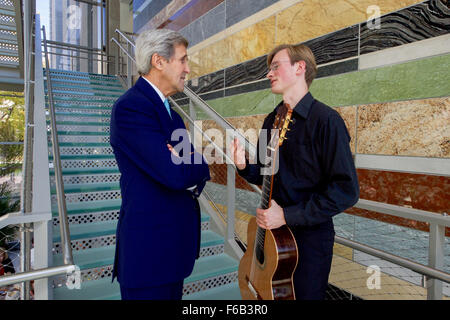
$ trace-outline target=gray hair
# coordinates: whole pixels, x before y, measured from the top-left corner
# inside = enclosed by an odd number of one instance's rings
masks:
[[[179,33],[168,29],[154,29],[152,30],[148,30],[141,33],[136,40],[135,56],[137,71],[140,75],[148,74],[152,67],[151,62],[152,56],[156,53],[168,60],[173,56],[176,45],[184,45],[187,49],[188,45],[188,41]]]

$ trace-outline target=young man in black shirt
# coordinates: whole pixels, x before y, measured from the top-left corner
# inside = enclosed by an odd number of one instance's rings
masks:
[[[292,231],[297,243],[299,254],[299,260],[294,276],[294,286],[296,299],[320,300],[324,299],[331,267],[335,232],[332,217],[352,206],[359,200],[359,187],[355,168],[349,144],[350,138],[344,122],[337,112],[319,101],[314,99],[309,90],[317,69],[314,56],[308,46],[301,45],[279,45],[268,56],[269,72],[267,76],[271,83],[272,93],[283,95],[283,101],[266,117],[262,128],[270,131],[279,107],[284,103],[293,110],[290,127],[285,140],[279,150],[279,168],[274,180],[271,206],[268,210],[256,209],[256,219],[259,227],[266,229],[275,229],[286,224]],[[230,146],[232,156],[240,175],[253,184],[262,185],[261,158],[254,164],[249,164],[243,149],[236,138]]]

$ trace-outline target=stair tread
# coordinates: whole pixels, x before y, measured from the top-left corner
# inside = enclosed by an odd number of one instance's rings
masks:
[[[80,117],[96,117],[101,118],[110,119],[110,115],[104,114],[100,112],[96,113],[92,113],[84,112],[77,113],[67,112],[55,111],[55,115],[58,116]]]
[[[62,172],[63,176],[66,175],[78,175],[97,174],[105,174],[110,173],[114,174],[116,173],[120,173],[119,169],[116,167],[98,167],[94,168],[72,168],[68,169],[64,168]],[[55,174],[54,169],[50,169],[50,175],[54,175]],[[61,148],[61,143],[60,146]]]
[[[80,105],[64,103],[55,103],[54,105],[56,108],[57,111],[60,108],[67,108],[81,110],[89,110],[102,111],[100,110],[106,111],[104,110],[108,111],[112,110],[112,104],[111,106],[107,106],[87,105]]]
[[[187,295],[182,296],[182,300],[243,300],[241,295],[239,286],[237,281],[228,284],[197,292]]]
[[[98,132],[80,131],[58,131],[58,135],[70,135],[89,136],[109,136],[110,134],[111,133],[105,132]]]
[[[83,75],[90,76],[88,75],[95,76],[101,76],[107,78],[112,78],[117,79],[116,76],[112,75],[100,74],[95,73],[78,71],[67,70],[63,70],[51,68],[49,70],[51,74],[56,72],[57,73],[64,72],[62,73],[77,74]],[[44,69],[44,74],[46,71],[46,69]]]
[[[119,169],[116,167],[98,167],[94,168],[77,168],[63,169],[62,174],[65,175],[78,175],[97,174],[106,174],[110,173],[114,174],[116,173],[120,173]],[[50,175],[54,175],[55,174],[54,169],[50,169]],[[61,143],[60,146],[61,148]]]
[[[57,125],[64,125],[89,126],[107,127],[111,125],[108,123],[89,122],[73,121],[56,121]]]
[[[107,277],[102,279],[84,282],[81,285],[81,289],[76,289],[70,290],[65,286],[58,288],[54,288],[54,300],[99,300],[120,299],[120,286],[116,279],[112,284],[111,281],[111,277]]]
[[[114,263],[115,245],[107,246],[82,250],[72,251],[75,266],[76,265],[82,270],[90,269],[98,267],[111,265]],[[57,254],[53,256],[53,264],[57,266],[63,265],[63,254]]]
[[[64,187],[64,192],[67,193],[91,192],[103,191],[116,190],[120,190],[120,186],[119,182],[105,182],[101,183],[95,183],[65,184]],[[53,187],[51,189],[51,193],[55,193],[57,188]]]
[[[65,84],[69,83],[74,84],[78,84],[86,86],[95,85],[99,86],[103,86],[107,88],[111,87],[121,89],[119,90],[124,90],[122,85],[118,82],[114,82],[108,81],[108,85],[106,86],[105,86],[103,81],[101,80],[90,79],[84,78],[75,78],[69,79],[71,78],[60,79],[52,78],[52,83],[62,82]]]
[[[117,220],[112,220],[108,221],[93,222],[86,224],[74,224],[70,225],[70,236],[71,240],[76,240],[80,239],[97,237],[107,235],[112,235],[116,233]],[[61,238],[59,232],[59,225],[53,227],[53,242],[60,242]]]
[[[197,260],[191,275],[185,279],[185,283],[194,282],[203,279],[214,277],[221,274],[229,273],[237,271],[238,267],[238,261],[237,261],[223,252],[222,254],[203,257]]]
[[[68,90],[64,90],[52,89],[52,93],[55,94],[65,94],[87,96],[109,97],[119,97],[123,94],[122,93],[113,91],[109,92],[108,93],[106,89],[101,92],[94,92],[84,91]],[[46,88],[44,93],[48,94],[48,90]]]
[[[116,199],[114,200],[102,200],[92,201],[73,203],[67,203],[66,205],[67,209],[67,213],[70,215],[86,213],[99,212],[117,210],[119,210],[121,205],[121,199]],[[52,207],[53,216],[58,216],[58,208],[56,203]]]
[[[114,154],[95,154],[75,155],[69,155],[61,154],[60,157],[61,160],[82,160],[86,161],[100,159],[115,159],[115,158]],[[49,156],[49,160],[53,160],[53,156]]]
[[[73,253],[74,263],[82,270],[111,265],[114,263],[115,245],[110,245],[108,246],[88,249],[82,250],[75,250],[71,253]],[[206,247],[211,246],[211,238],[217,239],[218,238],[222,239],[223,244],[223,238],[209,230],[202,231],[202,232],[201,247]],[[58,266],[63,264],[63,257],[62,253],[53,255],[53,264]]]

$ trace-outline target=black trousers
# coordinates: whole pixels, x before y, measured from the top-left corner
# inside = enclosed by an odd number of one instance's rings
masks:
[[[333,253],[334,237],[335,234],[332,220],[331,223],[326,223],[312,227],[298,228],[292,229],[297,242],[299,254],[299,261],[294,276],[294,287],[297,300],[321,300],[325,299],[325,295],[328,283],[328,279],[331,267]]]

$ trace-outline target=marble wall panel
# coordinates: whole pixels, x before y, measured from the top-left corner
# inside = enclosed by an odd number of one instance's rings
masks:
[[[225,87],[228,87],[237,85],[266,78],[268,72],[267,65],[267,55],[265,55],[225,69]]]
[[[199,18],[194,20],[193,22],[189,24],[179,31],[189,42],[189,44],[191,47],[215,34],[225,29],[225,3],[221,3]]]
[[[170,17],[174,15],[185,7],[191,0],[171,0],[163,9],[158,12],[153,12],[153,17],[145,21],[145,23],[140,22],[140,24],[136,23],[136,19],[139,18],[140,14],[133,20],[133,27],[135,33],[140,33],[145,30],[157,28],[166,22]]]
[[[322,36],[304,43],[306,45],[311,49],[314,54],[316,61],[318,65],[334,61],[356,56],[358,55],[359,24],[324,36]]]
[[[431,0],[416,5],[381,17],[379,29],[368,27],[367,23],[361,24],[361,46],[360,50],[361,54],[369,53],[375,51],[393,47],[429,38],[435,37],[449,33],[450,17],[450,12],[449,5],[447,0]]]
[[[226,22],[226,26],[227,28],[242,20],[267,7],[277,2],[279,0],[226,0],[226,9],[227,13]]]
[[[237,33],[236,33],[225,39],[230,45],[232,52],[227,52],[227,54],[236,54],[237,59],[233,59],[232,65],[262,56],[268,52],[273,48],[275,40],[275,16],[272,16],[253,25]]]
[[[258,91],[230,96],[220,99],[216,99],[208,101],[208,104],[224,117],[230,117],[251,115],[266,114],[272,111],[275,106],[275,95],[269,90],[262,90]],[[197,119],[207,119],[207,117],[199,118]]]
[[[163,0],[159,1],[153,1],[144,8],[142,12],[135,17],[133,21],[133,29],[135,33],[140,33],[152,18],[166,7],[168,6],[171,1],[172,0]]]
[[[273,47],[275,36],[275,18],[274,16],[257,23],[207,47],[199,51],[200,62],[199,66],[191,67],[193,74],[200,75],[204,75],[236,64],[240,62],[249,60],[261,56],[270,51]]]
[[[300,43],[334,31],[366,21],[369,17],[367,13],[367,8],[372,5],[379,6],[381,15],[418,3],[418,0],[403,0],[399,1],[379,0],[337,0],[333,1],[321,0],[305,0],[277,14],[277,33],[276,44],[289,43]]]
[[[358,106],[357,153],[370,154],[395,155],[450,158],[450,97],[396,102],[377,104]]]
[[[224,87],[224,82],[225,74],[224,69],[216,72],[188,81],[188,87],[198,94],[225,88]]]
[[[224,2],[224,0],[191,0],[188,5],[184,7],[168,18],[165,22],[158,26],[158,28],[167,28],[173,30],[178,31],[182,29],[214,8],[220,4]]]
[[[356,131],[357,133],[356,126],[357,120],[356,115],[357,107],[355,106],[349,106],[347,107],[339,107],[334,109],[340,114],[340,115],[344,121],[351,139],[350,144],[350,148],[352,153],[355,154],[356,152]]]
[[[227,88],[225,90],[225,96],[229,96],[237,94],[241,94],[254,91],[267,89],[271,88],[270,82],[268,79],[264,80],[253,82],[248,83],[241,85],[236,86]]]
[[[323,66],[319,66],[317,71],[316,78],[316,79],[329,76],[345,73],[358,70],[358,59],[350,59],[352,60],[348,60],[331,64],[330,64]]]
[[[422,59],[405,63],[367,70],[342,74],[336,76],[317,79],[312,83],[310,90],[315,97],[325,103],[331,106],[340,106],[386,102],[398,100],[418,99],[447,96],[450,91],[450,73],[446,70],[450,70],[450,54]]]
[[[220,41],[212,45],[205,49],[201,50],[195,53],[198,55],[199,63],[198,65],[192,65],[190,78],[193,79],[197,75],[199,76],[214,72],[223,69],[227,66],[234,64],[235,59],[239,56],[239,52],[233,52],[232,41]]]
[[[360,186],[360,198],[385,203],[433,212],[437,214],[448,213],[450,209],[450,201],[448,201],[448,195],[450,192],[450,177],[385,171],[361,169],[357,169],[358,178]],[[429,231],[428,224],[419,222],[414,220],[398,218],[376,212],[355,208],[351,208],[345,212],[360,216],[403,226],[424,231]],[[450,236],[450,228],[446,228],[446,236]]]

